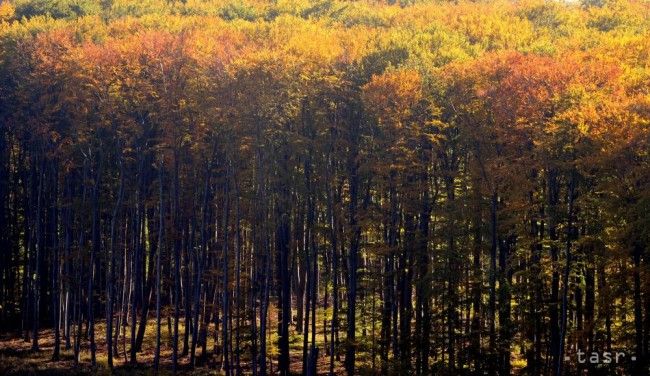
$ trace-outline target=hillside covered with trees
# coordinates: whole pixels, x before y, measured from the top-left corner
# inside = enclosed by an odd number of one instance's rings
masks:
[[[517,1],[163,0],[0,0],[0,374],[107,371],[241,374],[560,375],[648,374],[650,357],[650,3],[641,0]],[[625,353],[609,362],[603,353]]]

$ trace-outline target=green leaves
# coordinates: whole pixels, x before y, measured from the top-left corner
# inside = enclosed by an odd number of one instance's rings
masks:
[[[55,18],[73,19],[90,15],[97,15],[101,11],[101,7],[98,1],[94,0],[17,0],[15,3],[15,15],[17,19],[25,18],[29,18],[46,15]]]

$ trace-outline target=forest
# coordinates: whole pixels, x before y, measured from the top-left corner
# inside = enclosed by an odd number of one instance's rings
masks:
[[[0,375],[91,374],[360,375],[650,375],[650,2],[639,0],[479,0],[473,1],[395,0],[0,0]]]

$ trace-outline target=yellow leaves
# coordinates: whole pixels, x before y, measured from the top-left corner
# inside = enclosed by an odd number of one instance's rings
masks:
[[[76,120],[96,115],[112,120],[107,108],[117,108],[114,115],[120,127],[137,129],[136,114],[147,113],[151,121],[179,134],[193,126],[192,142],[211,131],[255,126],[258,120],[274,131],[301,124],[303,103],[321,109],[317,121],[326,124],[345,121],[326,103],[363,102],[364,114],[391,140],[409,139],[417,132],[418,139],[437,144],[450,135],[451,129],[461,123],[474,140],[505,138],[512,144],[544,146],[560,138],[562,128],[604,142],[621,130],[648,123],[648,105],[639,99],[650,92],[650,25],[642,16],[648,14],[648,7],[632,3],[605,9],[588,9],[540,0],[442,3],[424,1],[405,8],[376,2],[265,1],[196,0],[168,5],[147,0],[135,5],[132,0],[115,0],[109,23],[96,16],[65,21],[42,17],[0,24],[2,40],[0,63],[10,61],[24,70],[31,86],[48,88],[37,105],[48,107],[47,116],[77,106]],[[602,16],[631,18],[607,31],[599,31],[593,21]],[[10,2],[0,0],[0,21],[13,19]],[[225,4],[241,4],[233,18],[222,13]],[[236,13],[245,9],[254,10],[254,20],[242,20],[248,15]]]
[[[8,1],[4,0],[0,2],[0,22],[7,22],[13,19],[15,11],[15,7]]]

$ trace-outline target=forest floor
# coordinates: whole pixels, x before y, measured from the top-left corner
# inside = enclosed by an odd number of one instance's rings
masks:
[[[53,362],[54,332],[50,327],[39,331],[39,351],[31,351],[32,342],[15,333],[11,334],[0,334],[0,375],[63,375],[70,376],[95,374],[100,375],[154,375],[153,369],[156,334],[155,319],[149,319],[146,329],[141,351],[137,355],[137,365],[130,364],[128,360],[130,344],[130,327],[126,326],[126,341],[120,336],[118,347],[119,353],[115,355],[113,372],[108,368],[105,335],[105,321],[97,322],[95,327],[96,345],[96,367],[91,367],[89,340],[82,335],[80,346],[80,363],[75,366],[73,348],[65,350],[65,338],[61,335],[61,345],[60,360]],[[214,325],[211,323],[207,340],[207,357],[202,357],[202,346],[198,345],[196,350],[197,364],[194,368],[190,367],[190,355],[179,356],[178,375],[221,375],[226,373],[221,370],[221,360],[214,350]],[[372,345],[372,330],[361,330],[358,336],[357,373],[361,375],[374,375],[370,349]],[[172,375],[172,361],[171,332],[166,318],[161,321],[161,338],[160,375]],[[302,374],[302,359],[303,335],[295,331],[295,327],[291,326],[290,339],[291,373],[297,375]],[[318,366],[318,375],[328,375],[330,358],[328,350],[330,345],[324,341],[323,322],[317,325],[316,345],[319,349]],[[277,324],[274,320],[269,323],[270,333],[267,337],[268,367],[269,374],[276,374],[278,365]],[[339,356],[335,363],[335,374],[344,374],[344,345],[343,341],[345,334],[341,332],[342,338],[338,348]],[[241,343],[242,351],[248,355],[250,343],[244,341],[249,331],[249,327],[242,327]],[[242,355],[241,363],[243,374],[251,374],[251,362],[247,356]],[[184,327],[182,320],[179,324],[179,354],[182,350]],[[516,361],[513,364],[513,374],[519,374],[523,365]],[[375,366],[379,368],[379,359],[377,353]],[[71,338],[71,346],[75,343]],[[233,332],[233,347],[235,341]]]
[[[61,335],[61,352],[59,361],[52,361],[54,342],[54,331],[50,328],[45,328],[39,331],[39,351],[35,352],[31,350],[32,341],[27,341],[16,332],[12,334],[0,334],[0,375],[65,375],[69,376],[94,374],[111,375],[108,365],[105,336],[105,321],[98,321],[95,326],[96,350],[96,367],[91,367],[89,341],[83,334],[80,343],[80,363],[75,366],[73,348],[65,350],[65,338]],[[130,327],[126,326],[126,338],[121,334],[118,343],[118,354],[114,354],[114,368],[112,374],[119,375],[154,375],[153,367],[156,338],[156,321],[150,316],[147,325],[141,351],[137,355],[137,364],[130,364],[128,360],[130,344]],[[221,370],[221,359],[215,350],[214,323],[211,323],[208,329],[206,349],[207,354],[204,358],[202,346],[198,344],[196,350],[197,364],[195,368],[190,367],[190,355],[179,356],[178,375],[218,375],[226,373]],[[357,375],[374,375],[380,364],[379,355],[375,354],[375,363],[373,368],[372,353],[372,345],[378,341],[378,322],[373,332],[373,326],[366,315],[362,315],[357,336]],[[164,313],[161,322],[161,338],[160,375],[172,375],[172,330],[170,316]],[[272,305],[269,310],[267,345],[267,368],[270,374],[276,374],[278,366],[277,310]],[[319,375],[327,375],[329,370],[329,329],[325,343],[324,322],[316,322],[316,345],[319,350],[317,370]],[[292,374],[298,375],[302,374],[302,359],[303,335],[297,332],[295,326],[291,324],[289,342]],[[247,340],[250,331],[250,327],[241,327],[241,344],[242,351],[241,366],[244,374],[251,374],[250,344]],[[335,374],[344,374],[344,355],[345,323],[341,322],[341,336],[338,348],[338,357],[335,361]],[[179,323],[179,355],[183,348],[184,323],[182,319]],[[513,359],[513,374],[519,374],[524,365],[521,360]],[[220,344],[222,332],[219,327],[218,339]],[[235,343],[235,332],[232,335],[233,347]],[[436,370],[436,365],[432,363],[432,371]],[[323,312],[319,312],[318,317],[323,317]],[[86,328],[84,324],[82,330],[85,334]],[[71,339],[72,347],[75,342]]]
[[[61,335],[61,352],[59,361],[52,361],[54,343],[54,331],[50,328],[39,330],[39,351],[31,351],[31,342],[16,334],[0,334],[0,375],[84,375],[89,374],[110,375],[106,350],[105,331],[105,322],[98,322],[95,327],[96,345],[96,367],[92,368],[88,338],[82,338],[80,345],[80,363],[75,366],[73,348],[65,350],[65,339]],[[119,353],[115,355],[113,375],[145,375],[154,374],[153,369],[156,333],[155,319],[150,319],[147,325],[141,352],[137,354],[137,364],[133,365],[128,362],[130,342],[130,328],[126,328],[126,342],[121,336],[118,347]],[[215,375],[224,374],[220,366],[220,356],[214,355],[214,326],[211,324],[206,346],[207,356],[202,358],[202,347],[197,345],[197,366],[192,369],[189,364],[190,355],[179,357],[179,375]],[[161,324],[161,339],[160,374],[172,374],[172,361],[171,334],[165,318]],[[291,372],[300,375],[302,371],[302,352],[303,336],[293,330],[290,335]],[[326,350],[321,323],[317,328],[316,344],[320,351],[317,368],[319,376],[328,374],[330,357]],[[274,374],[278,366],[277,334],[273,329],[267,338],[268,358],[267,365],[270,373]],[[242,356],[241,365],[245,374],[249,374],[251,369],[250,359]],[[182,349],[184,328],[181,321],[179,328],[179,353]],[[336,373],[343,372],[343,354],[339,360],[335,361]],[[248,328],[242,329],[242,349],[250,345],[243,342],[248,332]],[[358,363],[361,373],[369,374],[363,365],[365,359],[361,358]],[[269,327],[275,329],[277,323]]]

